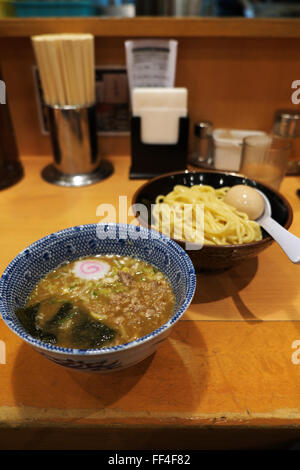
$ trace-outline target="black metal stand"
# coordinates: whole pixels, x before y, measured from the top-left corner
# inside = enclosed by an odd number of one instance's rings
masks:
[[[177,144],[144,144],[141,140],[141,117],[132,117],[131,122],[131,158],[130,179],[148,179],[169,172],[185,170],[187,165],[189,126],[189,117],[181,117],[179,120],[179,138]]]

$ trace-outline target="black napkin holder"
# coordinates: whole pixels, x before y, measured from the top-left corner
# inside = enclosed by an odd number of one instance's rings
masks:
[[[166,173],[185,170],[187,166],[189,127],[189,117],[179,117],[179,136],[177,144],[146,144],[141,141],[141,117],[131,117],[131,156],[130,179],[149,179],[160,175]]]

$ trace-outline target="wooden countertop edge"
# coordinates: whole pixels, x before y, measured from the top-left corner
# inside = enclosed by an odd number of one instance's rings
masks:
[[[245,18],[211,18],[189,17],[182,18],[158,17],[114,18],[93,17],[85,18],[74,18],[0,18],[0,37],[27,37],[33,34],[79,32],[88,32],[100,37],[148,37],[213,37],[284,38],[300,38],[300,19],[284,19],[262,18],[249,19]]]
[[[202,413],[192,416],[188,413],[175,416],[168,413],[153,414],[148,416],[142,412],[137,412],[133,413],[118,411],[111,413],[111,410],[75,410],[58,410],[41,408],[21,407],[8,407],[2,406],[0,409],[0,429],[20,427],[21,428],[44,427],[77,428],[111,428],[115,427],[122,428],[137,428],[146,426],[150,428],[164,427],[169,428],[204,428],[211,427],[268,428],[300,428],[300,411],[288,409],[277,410],[267,413],[252,413],[247,410],[243,413],[236,412],[208,413]],[[112,416],[104,416],[110,412]],[[87,418],[83,418],[84,414]]]

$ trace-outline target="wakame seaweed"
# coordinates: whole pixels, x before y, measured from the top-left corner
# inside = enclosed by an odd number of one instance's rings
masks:
[[[21,308],[17,309],[16,313],[19,319],[26,330],[27,332],[33,336],[35,336],[38,329],[36,323],[36,318],[39,310],[40,304],[41,303],[36,303],[36,304],[23,308]]]
[[[72,334],[72,340],[75,346],[76,347],[85,349],[102,347],[106,343],[110,341],[115,337],[116,331],[109,327],[103,323],[98,321],[93,321],[87,318],[86,320],[73,327]]]
[[[75,347],[87,349],[90,348],[97,348],[110,341],[114,338],[116,331],[101,322],[91,320],[88,316],[88,312],[74,305],[70,302],[64,302],[59,308],[52,318],[48,320],[42,330],[37,324],[37,318],[39,310],[43,306],[43,302],[26,307],[18,309],[17,314],[21,322],[28,333],[36,339],[53,344],[57,344],[57,337],[58,329],[63,327],[65,321],[72,318],[73,322],[71,330],[72,341]]]
[[[41,330],[40,331],[39,329],[37,338],[44,342],[54,344],[58,343],[57,342],[57,337],[52,333],[48,333]]]
[[[66,302],[62,304],[62,305],[58,310],[56,314],[47,322],[46,328],[52,326],[52,325],[58,326],[60,325],[72,315],[73,311],[73,304],[70,302]]]
[[[28,333],[35,338],[48,343],[55,344],[57,340],[56,336],[54,334],[45,332],[40,329],[37,325],[36,321],[40,306],[40,302],[35,304],[24,308],[17,309],[16,313],[20,321]]]

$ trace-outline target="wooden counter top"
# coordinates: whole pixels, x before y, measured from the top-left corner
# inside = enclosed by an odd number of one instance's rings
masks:
[[[213,275],[199,275],[196,295],[190,308],[154,356],[129,369],[105,375],[85,373],[66,369],[47,360],[18,338],[0,321],[0,358],[3,362],[3,345],[6,349],[5,362],[0,365],[0,448],[77,448],[118,449],[173,448],[182,449],[246,447],[250,445],[266,445],[300,439],[300,365],[296,349],[292,348],[293,342],[300,339],[300,267],[292,265],[275,243],[271,247],[234,274],[232,270],[220,277]],[[128,195],[129,205],[134,192],[143,181],[128,181],[129,161],[128,157],[116,157],[111,160],[115,168],[114,176],[93,186],[78,189],[57,187],[44,182],[40,175],[42,168],[49,163],[49,158],[27,157],[23,159],[26,177],[16,185],[0,192],[1,234],[0,268],[2,272],[14,256],[26,246],[47,234],[69,226],[100,221],[96,214],[97,206],[102,203],[112,203],[118,208],[118,195]],[[300,184],[300,177],[286,177],[281,189],[294,208],[294,220],[290,230],[300,237],[300,202],[295,193]],[[278,321],[269,320],[276,311]]]

